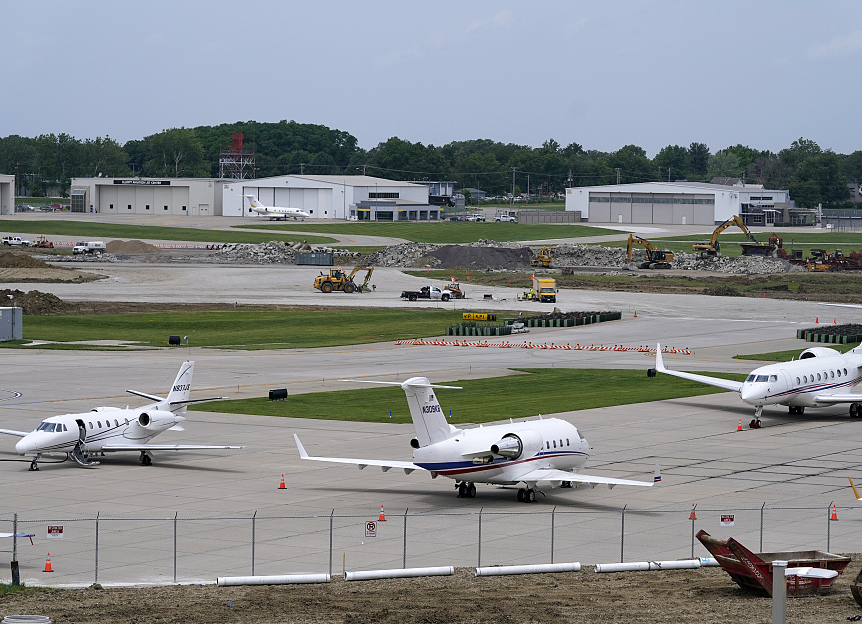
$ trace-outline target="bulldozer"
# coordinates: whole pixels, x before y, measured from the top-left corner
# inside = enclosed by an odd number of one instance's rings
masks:
[[[647,269],[671,269],[674,258],[673,252],[666,250],[656,250],[649,241],[640,237],[630,234],[628,238],[626,256],[627,256],[625,268],[632,270],[636,268]],[[635,244],[643,246],[646,252],[646,261],[640,264],[635,267],[632,263],[632,258],[633,248]]]
[[[551,248],[542,248],[540,250],[535,258],[531,259],[531,266],[540,266],[544,268],[551,268],[552,259]]]
[[[692,248],[694,252],[699,252],[701,257],[707,256],[714,257],[720,255],[720,244],[718,239],[720,234],[729,227],[735,225],[739,227],[747,237],[750,242],[759,245],[757,240],[738,215],[735,215],[718,226],[714,231],[709,242],[703,243],[695,243]]]
[[[330,269],[328,274],[321,273],[315,280],[313,284],[314,287],[324,293],[330,293],[334,291],[339,291],[347,293],[362,292],[368,289],[368,284],[374,269],[373,267],[357,267],[352,270],[349,275],[345,273],[346,272],[339,267],[334,269]],[[362,270],[366,271],[365,279],[360,286],[354,280],[354,276]]]

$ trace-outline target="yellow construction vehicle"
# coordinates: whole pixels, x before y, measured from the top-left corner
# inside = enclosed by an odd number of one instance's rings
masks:
[[[745,225],[743,221],[737,214],[718,226],[713,233],[711,239],[708,243],[695,243],[692,248],[694,252],[699,252],[701,256],[716,256],[720,255],[720,245],[718,239],[719,235],[726,229],[731,226],[735,225],[739,227],[751,242],[759,244],[754,236]]]
[[[627,255],[625,267],[634,271],[635,266],[632,263],[633,246],[636,244],[643,246],[646,252],[646,260],[637,266],[637,268],[660,269],[669,269],[674,259],[674,253],[668,250],[656,250],[649,241],[640,237],[630,234],[628,238],[626,255]]]
[[[551,248],[542,248],[540,250],[535,258],[531,259],[531,265],[535,267],[536,266],[540,266],[544,268],[550,268],[552,261]]]
[[[317,289],[324,293],[329,293],[335,291],[341,291],[347,293],[359,292],[360,293],[367,289],[368,283],[374,270],[373,267],[355,267],[348,276],[340,267],[335,269],[329,269],[328,275],[321,273],[315,280],[313,286]],[[358,272],[364,270],[367,272],[363,283],[359,285],[354,282],[354,277]]]

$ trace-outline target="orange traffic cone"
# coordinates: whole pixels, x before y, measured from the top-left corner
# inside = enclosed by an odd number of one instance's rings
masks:
[[[816,317],[815,322],[815,323],[819,323],[819,317]]]
[[[637,313],[635,309],[634,314],[634,318],[637,318]]]
[[[279,489],[286,489],[284,478],[284,476],[282,473],[281,480],[278,490]]]
[[[834,503],[833,503],[830,517],[830,521],[836,521],[838,520],[836,510]]]
[[[692,509],[690,513],[689,520],[695,520],[697,519],[695,510],[696,504],[692,504]]]
[[[743,430],[742,425],[742,420],[740,419],[738,424],[738,428],[737,431],[741,431]]]
[[[385,515],[384,512],[383,505],[381,505],[380,513],[379,516],[378,521],[386,521]]]
[[[45,566],[43,572],[53,572],[53,571],[50,558],[50,553],[48,553]]]

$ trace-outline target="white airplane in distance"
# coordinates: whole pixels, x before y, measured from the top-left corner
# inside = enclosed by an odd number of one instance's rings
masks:
[[[287,220],[288,217],[292,217],[296,220],[301,219],[303,220],[311,215],[297,208],[285,207],[265,206],[256,198],[252,195],[243,195],[249,200],[250,206],[249,211],[264,215],[276,220],[281,219]]]
[[[94,466],[100,463],[91,459],[91,455],[125,451],[140,452],[140,464],[147,466],[152,464],[152,451],[239,449],[244,447],[223,445],[199,445],[149,444],[150,439],[167,430],[184,431],[180,423],[185,420],[186,406],[191,403],[224,398],[189,399],[194,365],[194,361],[187,361],[182,364],[168,396],[164,398],[133,390],[126,391],[156,402],[137,408],[95,407],[90,412],[54,416],[46,419],[31,433],[0,428],[0,433],[21,437],[15,448],[19,454],[33,458],[29,470],[39,470],[38,462],[43,454],[65,453],[66,459],[71,458],[82,466]]]
[[[406,474],[419,470],[430,472],[432,478],[443,476],[455,479],[459,497],[476,497],[476,482],[512,486],[523,482],[527,487],[519,489],[517,497],[520,502],[536,502],[537,482],[549,482],[552,487],[573,487],[572,484],[605,485],[610,489],[617,485],[634,486],[652,486],[661,480],[657,461],[654,482],[646,482],[580,474],[577,470],[588,460],[590,448],[588,443],[575,426],[564,420],[552,418],[460,429],[449,424],[435,396],[434,388],[461,388],[432,384],[424,377],[415,377],[402,382],[363,382],[399,386],[404,390],[417,435],[410,443],[413,450],[413,462],[309,456],[296,434],[294,436],[301,459],[357,465],[361,470],[370,465],[379,467],[385,472],[393,468],[403,469]]]
[[[657,349],[655,370],[662,373],[738,392],[743,402],[755,407],[755,414],[750,426],[759,427],[763,407],[767,405],[787,405],[789,414],[803,414],[806,407],[816,408],[843,403],[850,403],[849,413],[852,418],[862,417],[862,394],[851,393],[854,386],[862,380],[862,344],[842,355],[838,350],[826,347],[814,347],[804,350],[796,360],[767,365],[754,369],[743,382],[735,381],[667,369],[664,365],[659,343]]]

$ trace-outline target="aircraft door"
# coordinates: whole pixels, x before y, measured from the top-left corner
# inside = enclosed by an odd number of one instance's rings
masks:
[[[86,428],[84,423],[82,419],[77,419],[76,422],[78,426],[79,434],[79,442],[83,444],[85,442],[86,432]]]
[[[782,380],[784,387],[785,391],[790,391],[794,386],[793,380],[790,374],[785,370],[781,368]]]

